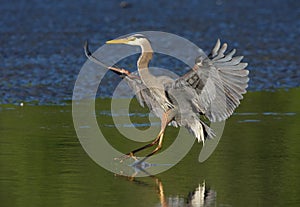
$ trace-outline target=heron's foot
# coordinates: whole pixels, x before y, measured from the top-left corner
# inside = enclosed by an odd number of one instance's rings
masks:
[[[119,160],[121,164],[125,159],[132,158],[136,161],[137,160],[138,160],[136,156],[135,156],[133,152],[129,152],[131,153],[128,153],[118,158],[114,158],[114,160]]]

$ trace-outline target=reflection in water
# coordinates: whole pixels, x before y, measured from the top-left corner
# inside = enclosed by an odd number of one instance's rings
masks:
[[[299,163],[300,157],[300,118],[300,88],[287,91],[265,92],[255,92],[247,94],[247,101],[242,104],[237,113],[226,122],[226,129],[220,143],[209,160],[204,163],[199,164],[197,159],[202,146],[195,144],[186,157],[168,171],[153,177],[132,177],[133,181],[128,182],[127,177],[115,177],[94,163],[85,152],[79,142],[74,131],[71,114],[71,106],[26,106],[22,107],[9,105],[0,107],[0,200],[1,206],[41,206],[45,207],[62,206],[80,207],[85,206],[128,207],[150,207],[167,205],[172,206],[241,206],[245,207],[262,206],[299,206],[300,200],[300,167]],[[101,116],[99,124],[111,144],[124,153],[129,151],[133,144],[140,145],[140,143],[129,142],[114,128],[102,126],[114,122],[107,116]],[[106,110],[111,105],[105,100],[100,100],[96,111]],[[138,123],[147,123],[147,118],[133,116],[132,121]],[[139,175],[146,173],[129,166],[124,162],[131,172]],[[168,137],[173,137],[177,132],[173,130],[168,130]],[[151,165],[146,171],[151,172],[160,167]],[[260,120],[260,122],[247,122],[238,123],[242,120]],[[173,139],[166,139],[166,145],[172,143]],[[209,191],[208,184],[214,189]],[[215,190],[218,192],[217,202]]]
[[[193,192],[189,194],[188,199],[188,206],[195,207],[206,206],[204,207],[215,206],[216,204],[216,192],[206,187],[205,182],[204,180],[201,186],[201,183]]]
[[[205,181],[203,181],[203,183],[199,185],[196,189],[188,194],[187,198],[182,197],[178,196],[170,196],[168,197],[168,201],[164,206],[161,202],[162,207],[184,207],[182,206],[191,207],[205,207],[216,206],[216,192],[208,188],[206,188]]]
[[[130,181],[139,184],[139,185],[144,182],[137,180],[139,179],[135,177],[140,173],[144,173],[148,175],[150,179],[152,179],[157,189],[156,192],[158,196],[160,201],[160,205],[163,207],[205,207],[216,206],[216,191],[212,190],[207,187],[205,181],[198,185],[192,192],[188,192],[186,198],[181,195],[170,196],[166,196],[164,189],[163,181],[159,178],[147,172],[147,168],[156,166],[155,164],[151,164],[146,162],[143,162],[138,165],[133,164],[129,166],[133,167],[134,173],[129,177],[127,177]],[[143,186],[149,186],[148,184]]]

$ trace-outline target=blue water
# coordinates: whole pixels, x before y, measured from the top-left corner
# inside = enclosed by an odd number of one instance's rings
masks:
[[[155,30],[173,33],[189,39],[207,52],[212,48],[217,38],[227,42],[230,48],[237,47],[239,55],[245,55],[245,61],[249,63],[250,79],[249,90],[273,90],[279,88],[287,88],[298,87],[300,82],[300,71],[297,67],[300,63],[299,56],[300,16],[300,2],[295,0],[251,1],[219,0],[215,1],[208,0],[198,1],[157,1],[153,2],[137,0],[126,1],[131,5],[125,8],[120,7],[120,1],[105,1],[87,0],[73,1],[69,0],[55,1],[12,0],[1,3],[0,11],[1,15],[0,22],[1,43],[0,52],[0,83],[1,93],[0,104],[9,103],[18,104],[22,102],[29,102],[37,104],[61,104],[66,100],[71,100],[74,83],[79,72],[86,59],[83,53],[82,47],[85,40],[89,39],[93,51],[102,45],[106,40],[137,31]],[[111,75],[102,96],[108,96],[118,82],[118,77]],[[167,60],[161,63],[164,68],[176,68],[176,63]],[[184,73],[186,69],[176,70],[179,75]],[[133,68],[126,65],[120,65],[126,68]]]

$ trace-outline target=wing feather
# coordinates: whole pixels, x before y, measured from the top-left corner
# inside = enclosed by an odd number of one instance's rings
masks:
[[[231,50],[228,54],[225,54],[228,46],[225,42],[222,46],[220,40],[218,39],[216,44],[208,57],[201,57],[197,58],[195,67],[182,77],[175,81],[175,87],[179,87],[180,84],[193,88],[196,92],[197,95],[192,102],[197,111],[203,113],[209,120],[213,122],[226,120],[232,114],[236,107],[240,104],[240,100],[243,99],[243,94],[245,94],[249,79],[249,71],[245,69],[248,64],[241,62],[244,56],[234,56],[236,52],[236,49]]]

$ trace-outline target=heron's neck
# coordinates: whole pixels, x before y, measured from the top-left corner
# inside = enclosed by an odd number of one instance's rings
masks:
[[[148,67],[149,63],[152,58],[153,54],[153,51],[151,46],[149,42],[148,41],[141,45],[141,48],[142,52],[138,60],[137,65],[139,73],[142,79],[143,79],[143,77],[151,75],[148,69]]]
[[[139,74],[141,78],[144,83],[151,81],[153,76],[149,71],[148,68],[150,60],[152,59],[153,51],[149,42],[147,41],[145,41],[141,46],[142,52],[138,60],[137,65],[139,73]]]

